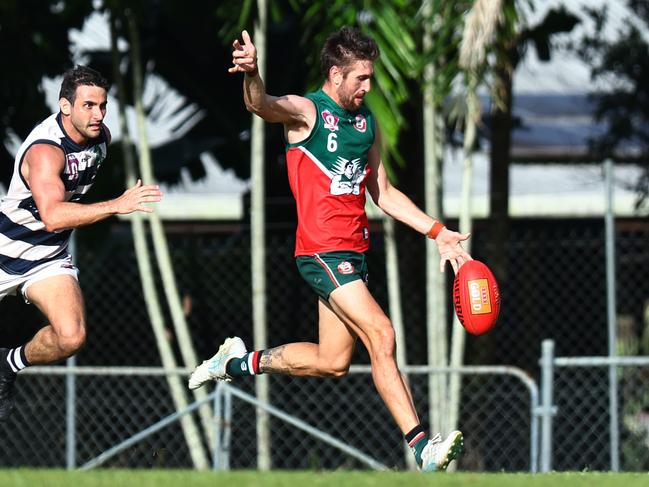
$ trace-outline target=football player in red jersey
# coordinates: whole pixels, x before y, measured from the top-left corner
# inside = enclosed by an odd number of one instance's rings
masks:
[[[325,81],[321,90],[302,96],[291,95],[273,96],[267,94],[257,68],[257,52],[248,32],[242,31],[242,42],[235,40],[233,44],[233,64],[229,73],[244,73],[243,94],[247,109],[268,122],[283,123],[287,142],[287,162],[290,184],[297,203],[298,219],[295,256],[301,274],[319,296],[319,343],[292,343],[265,350],[248,352],[240,337],[228,338],[213,357],[197,367],[189,380],[189,387],[194,390],[209,380],[230,380],[235,376],[276,373],[298,376],[339,377],[347,373],[356,341],[359,337],[369,352],[373,379],[378,391],[414,453],[421,470],[444,470],[461,451],[463,441],[462,432],[453,431],[443,440],[439,434],[430,440],[421,425],[408,387],[398,369],[395,357],[395,333],[391,322],[367,289],[367,265],[365,253],[369,247],[369,232],[365,206],[366,187],[373,200],[384,212],[436,241],[441,256],[440,271],[448,261],[455,271],[471,257],[460,244],[470,236],[452,231],[417,208],[408,197],[391,185],[380,157],[380,136],[374,115],[364,104],[364,97],[371,89],[374,61],[380,56],[376,42],[353,28],[345,27],[329,36],[322,50],[321,65]]]

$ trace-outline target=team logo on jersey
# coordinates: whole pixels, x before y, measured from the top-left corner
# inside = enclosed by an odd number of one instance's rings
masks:
[[[68,154],[67,159],[66,169],[65,171],[68,175],[68,180],[74,180],[78,179],[79,175],[79,165],[80,165],[79,161],[74,154]]]
[[[338,126],[339,122],[339,118],[333,114],[328,110],[324,110],[321,114],[323,118],[324,122],[324,128],[332,131],[336,131],[340,128]]]
[[[367,127],[367,121],[365,117],[361,114],[360,114],[356,116],[354,126],[355,129],[360,132],[363,133],[366,131]]]
[[[337,267],[337,269],[340,274],[347,275],[352,274],[355,270],[354,266],[348,261],[342,261]]]
[[[333,166],[332,170],[333,176],[330,185],[330,194],[335,195],[346,195],[351,194],[356,195],[360,195],[360,185],[365,176],[365,172],[360,166],[360,158],[350,160],[339,156]]]

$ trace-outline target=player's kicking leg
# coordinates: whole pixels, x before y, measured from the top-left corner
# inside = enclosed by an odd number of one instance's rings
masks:
[[[369,352],[372,368],[372,375],[376,388],[404,435],[405,440],[412,449],[418,464],[423,471],[445,471],[450,462],[460,454],[463,444],[462,432],[454,431],[444,440],[438,435],[429,440],[418,418],[409,388],[403,379],[398,369],[395,356],[395,341],[394,330],[389,319],[374,299],[362,281],[354,281],[342,286],[331,293],[330,302],[334,310],[359,336]]]

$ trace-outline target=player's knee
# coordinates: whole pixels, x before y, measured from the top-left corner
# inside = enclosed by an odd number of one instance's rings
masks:
[[[375,355],[384,356],[393,356],[395,352],[395,341],[396,339],[394,329],[389,320],[386,319],[373,328],[371,333],[370,340],[372,343],[372,350]]]
[[[86,335],[85,327],[77,327],[74,331],[67,333],[58,335],[58,347],[64,357],[68,357],[76,353],[85,345]]]
[[[344,361],[340,360],[331,363],[327,365],[325,373],[328,377],[335,378],[339,378],[343,377],[347,375],[349,371],[350,361]]]

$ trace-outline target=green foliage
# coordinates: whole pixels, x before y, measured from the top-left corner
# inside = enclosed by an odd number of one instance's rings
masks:
[[[589,9],[588,14],[595,26],[593,33],[584,35],[576,47],[577,51],[585,61],[591,65],[593,79],[611,87],[604,92],[592,94],[597,103],[596,118],[606,123],[608,129],[606,133],[596,139],[591,140],[592,150],[603,158],[634,158],[643,165],[644,171],[634,186],[638,196],[636,203],[637,208],[645,207],[649,198],[649,57],[649,44],[646,39],[646,32],[649,27],[649,7],[645,1],[635,0],[628,0],[629,9],[636,15],[623,22],[615,39],[611,40],[602,34],[609,23],[609,12],[606,5],[600,9]]]
[[[91,2],[80,0],[61,2],[57,0],[2,0],[0,4],[0,59],[4,67],[0,81],[0,136],[4,140],[8,137],[9,129],[15,132],[20,138],[24,138],[36,123],[51,113],[46,105],[41,85],[43,76],[56,76],[72,66],[73,62],[69,50],[68,30],[72,28],[80,28],[92,8]],[[8,182],[11,175],[13,158],[4,145],[0,143],[0,181]]]

